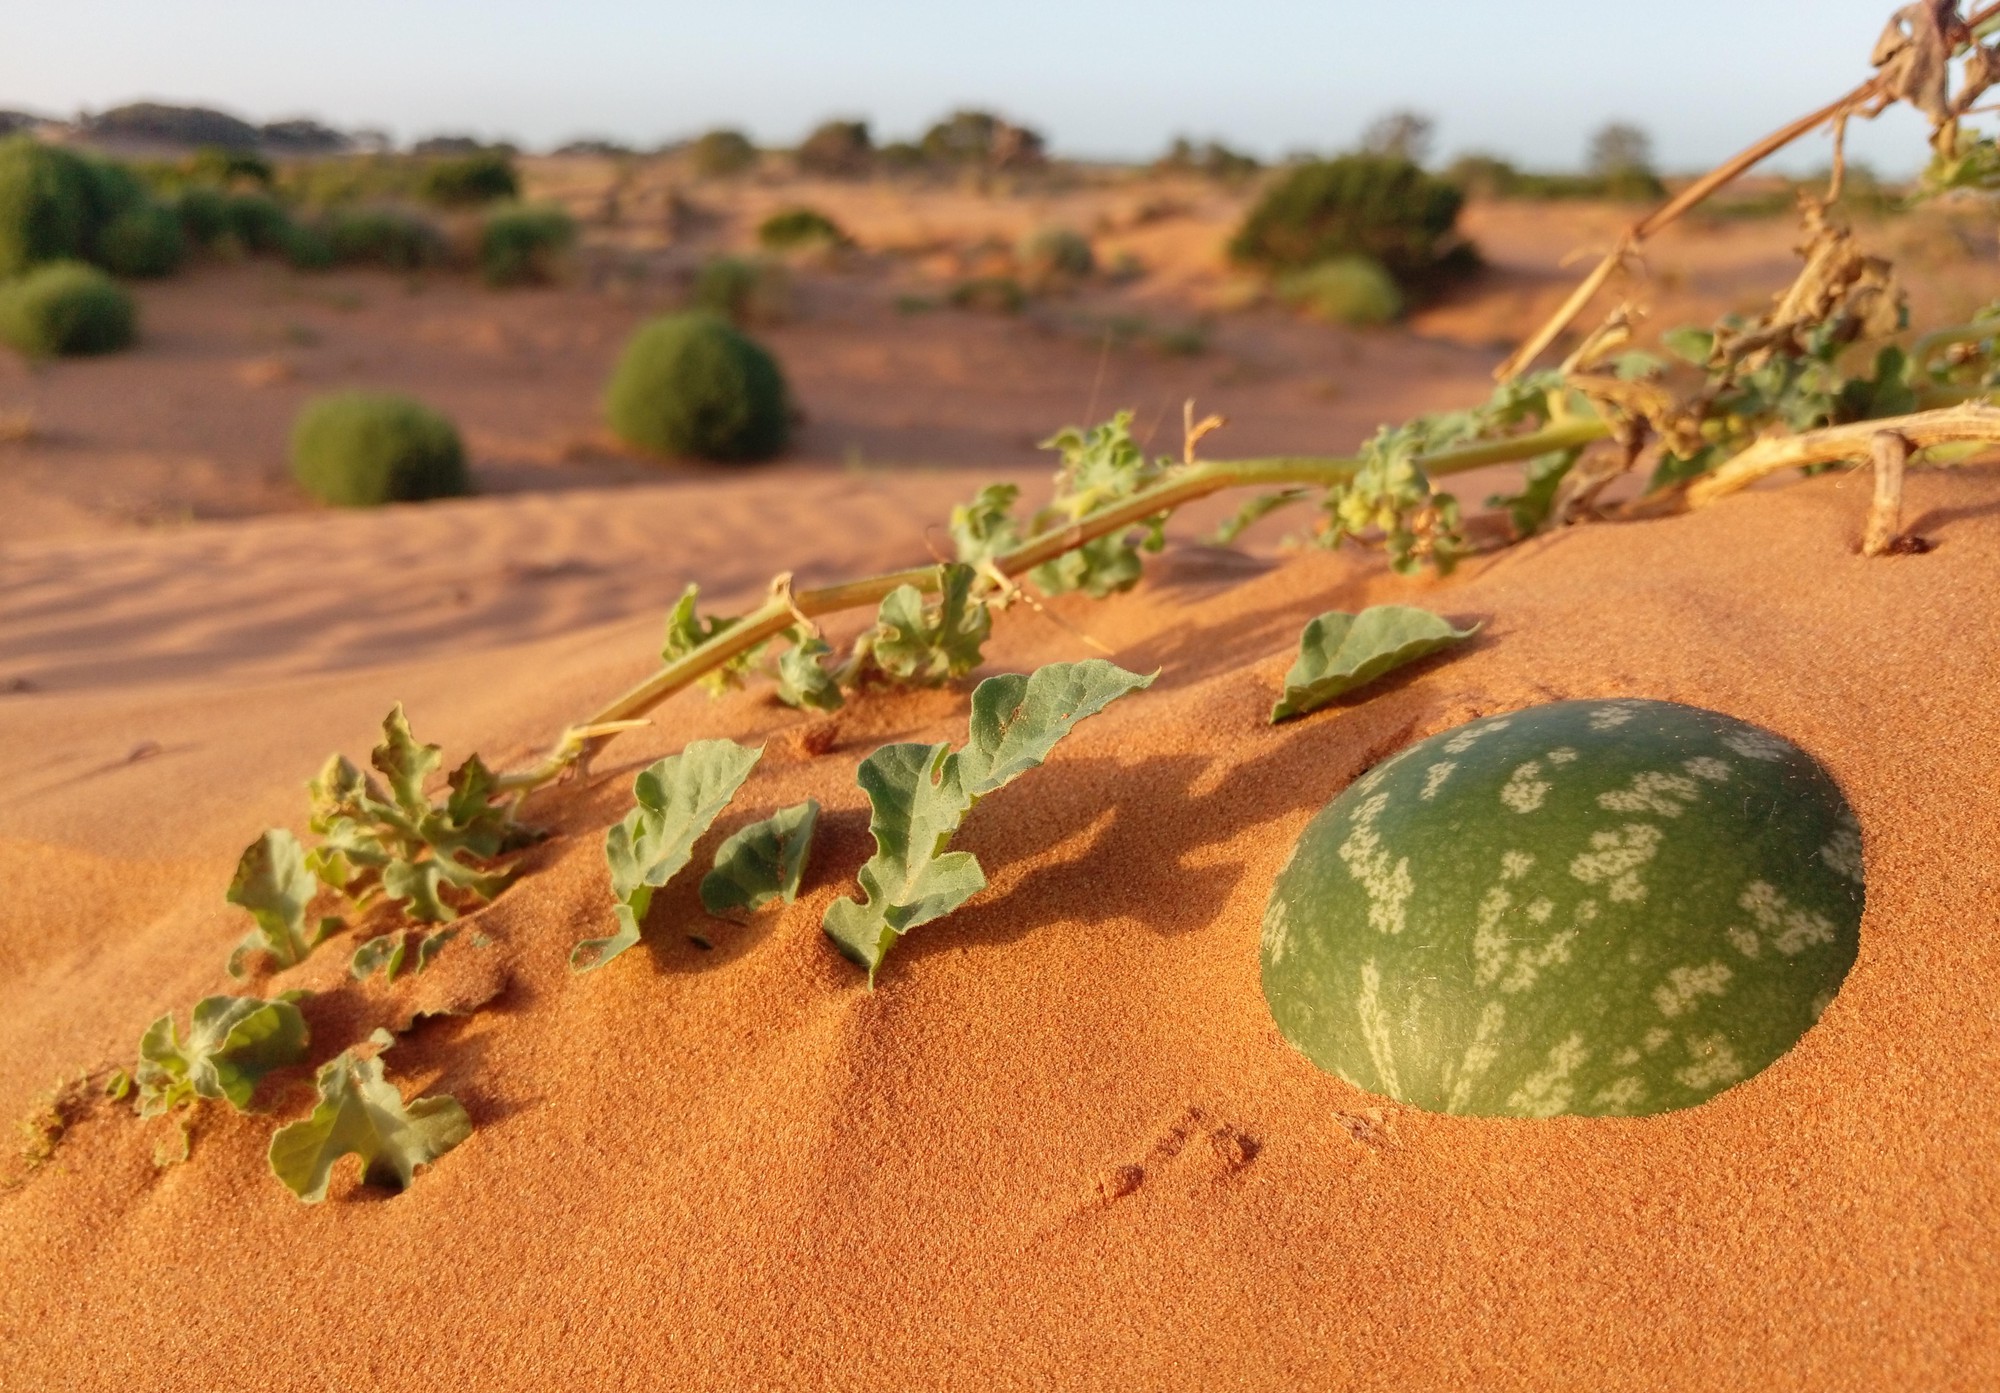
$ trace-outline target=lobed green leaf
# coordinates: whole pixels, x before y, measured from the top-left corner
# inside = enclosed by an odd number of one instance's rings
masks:
[[[838,683],[820,661],[832,651],[824,641],[816,637],[807,637],[794,643],[778,660],[777,696],[786,704],[795,708],[828,711],[840,709],[844,702]]]
[[[981,649],[991,630],[991,613],[972,593],[977,574],[971,566],[955,562],[941,565],[937,597],[930,602],[916,586],[899,586],[880,602],[877,625],[869,642],[873,660],[884,673],[901,681],[936,684],[972,671],[981,661]]]
[[[697,612],[698,585],[689,583],[669,615],[661,655],[665,663],[676,662],[734,626],[738,621],[733,617],[702,616]],[[714,697],[741,685],[754,657],[754,649],[734,656],[700,678],[701,686]]]
[[[152,1117],[198,1099],[223,1099],[238,1111],[246,1111],[257,1084],[268,1072],[304,1059],[309,1031],[296,1005],[296,994],[288,993],[271,1000],[248,997],[211,996],[195,1004],[187,1037],[181,1039],[171,1013],[158,1018],[142,1036],[139,1062],[134,1072],[140,1116]]]
[[[974,802],[1038,764],[1074,725],[1122,695],[1154,681],[1095,658],[1081,663],[1048,665],[1031,676],[1009,675],[988,679],[974,692],[969,743],[960,754],[947,745],[895,744],[880,748],[861,763],[856,780],[869,797],[875,853],[858,873],[862,897],[837,899],[826,911],[822,927],[844,953],[868,970],[871,986],[883,960],[901,934],[952,912],[985,887],[985,874],[973,854],[946,849]]]
[[[1374,606],[1355,615],[1333,610],[1310,621],[1301,633],[1298,656],[1285,679],[1284,694],[1271,711],[1273,724],[1314,710],[1413,661],[1474,635],[1480,626],[1461,631],[1430,612],[1407,606]]]
[[[227,900],[248,910],[258,926],[232,952],[227,968],[232,978],[244,976],[250,954],[260,950],[269,954],[281,968],[301,963],[320,939],[340,923],[335,919],[324,919],[309,933],[305,913],[320,886],[297,839],[288,829],[270,829],[244,850],[226,895]]]
[[[636,776],[634,790],[637,806],[607,833],[606,844],[618,929],[610,936],[579,941],[569,958],[573,972],[594,971],[640,941],[643,921],[654,892],[688,863],[695,843],[734,796],[763,753],[761,747],[749,750],[726,739],[691,742],[681,753],[660,760]]]
[[[308,1204],[324,1201],[335,1163],[351,1153],[362,1160],[364,1182],[401,1190],[408,1188],[417,1167],[433,1162],[471,1135],[471,1122],[462,1106],[450,1096],[424,1098],[405,1104],[398,1090],[384,1079],[380,1058],[353,1049],[342,1052],[321,1068],[316,1079],[320,1099],[309,1117],[277,1129],[269,1147],[268,1160],[278,1179]],[[378,1031],[371,1041],[380,1050],[392,1042],[386,1031]]]
[[[809,799],[734,832],[717,850],[713,868],[701,881],[699,891],[703,906],[711,914],[720,916],[734,910],[754,912],[779,897],[787,904],[794,902],[800,886],[820,811],[818,801]]]

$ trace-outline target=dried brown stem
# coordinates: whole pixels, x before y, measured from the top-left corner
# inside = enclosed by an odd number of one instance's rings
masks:
[[[1746,488],[1770,474],[1786,469],[1856,461],[1871,457],[1877,438],[1886,432],[1905,440],[1910,451],[1951,444],[1972,443],[2000,444],[2000,408],[1978,403],[1969,403],[1944,409],[1829,428],[1790,437],[1770,438],[1753,444],[1713,472],[1697,480],[1687,491],[1688,506],[1699,508]]]
[[[1621,264],[1640,245],[1764,159],[1828,122],[1836,122],[1844,134],[1845,121],[1857,114],[1871,116],[1877,113],[1862,108],[1886,95],[1880,76],[1867,80],[1843,96],[1761,139],[1686,187],[1659,208],[1635,223],[1549,319],[1494,371],[1495,380],[1506,381],[1520,375],[1576,319]],[[2000,2],[1983,7],[1965,20],[1968,32],[2000,14]]]
[[[1871,453],[1875,471],[1874,492],[1862,545],[1862,554],[1870,557],[1879,556],[1893,550],[1899,536],[1904,473],[1910,451],[1910,441],[1896,431],[1880,430],[1871,439]]]

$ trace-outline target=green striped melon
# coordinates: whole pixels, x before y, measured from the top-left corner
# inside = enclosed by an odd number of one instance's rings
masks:
[[[1415,744],[1360,778],[1310,821],[1272,889],[1262,935],[1262,986],[1282,1033],[1315,1062],[1361,1088],[1431,1110],[1471,1115],[1650,1114],[1697,1104],[1768,1066],[1797,1042],[1830,1003],[1856,956],[1863,899],[1860,829],[1835,783],[1809,755],[1766,730],[1714,712],[1656,700],[1567,701],[1474,721]]]

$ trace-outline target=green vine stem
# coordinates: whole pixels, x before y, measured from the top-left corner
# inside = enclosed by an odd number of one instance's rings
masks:
[[[640,717],[711,670],[777,636],[801,621],[876,604],[903,584],[926,590],[936,587],[939,567],[931,564],[793,592],[788,574],[775,579],[767,603],[697,648],[659,670],[565,732],[554,748],[537,764],[499,776],[497,788],[523,794],[550,783],[624,731],[642,724]],[[1350,482],[1359,464],[1350,458],[1288,457],[1200,463],[1143,492],[1034,537],[993,559],[994,568],[1010,579],[1088,542],[1225,489],[1311,485],[1330,488]],[[1417,463],[1434,478],[1571,449],[1605,438],[1610,430],[1602,421],[1580,417],[1527,434],[1419,457]]]

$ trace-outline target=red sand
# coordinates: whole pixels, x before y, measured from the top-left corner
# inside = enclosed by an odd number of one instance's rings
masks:
[[[501,993],[473,1017],[422,1024],[387,1056],[400,1086],[458,1095],[478,1130],[393,1200],[338,1180],[327,1205],[304,1208],[264,1168],[269,1130],[310,1101],[303,1069],[266,1085],[267,1116],[204,1116],[189,1163],[155,1171],[161,1129],[102,1103],[86,1109],[51,1161],[0,1202],[0,1388],[1531,1388],[1988,1389],[2000,1383],[2000,802],[1996,798],[2000,469],[1913,476],[1907,515],[1936,551],[1869,562],[1855,555],[1867,485],[1836,476],[1738,497],[1692,517],[1572,529],[1435,583],[1398,581],[1364,558],[1310,554],[1251,576],[1181,552],[1131,597],[1058,608],[1160,684],[1082,727],[1046,766],[979,808],[966,834],[993,886],[962,913],[911,934],[872,993],[817,929],[869,848],[853,763],[881,740],[963,736],[962,693],[870,698],[842,717],[838,748],[813,758],[787,737],[800,718],[756,693],[676,699],[582,786],[555,790],[530,808],[555,833],[478,921],[493,947],[454,943],[432,974],[392,989],[349,983],[341,943],[277,982],[314,986],[315,1061],[408,1008],[408,992]],[[1317,1071],[1276,1034],[1257,987],[1257,928],[1271,879],[1304,821],[1361,769],[1400,745],[1483,712],[1584,695],[1638,695],[1709,705],[1773,728],[1817,755],[1843,785],[1864,826],[1868,900],[1859,962],[1824,1019],[1787,1058],[1702,1108],[1648,1120],[1464,1120],[1385,1105]],[[14,1116],[61,1070],[124,1059],[153,1015],[228,986],[220,967],[244,921],[220,899],[235,852],[263,826],[302,818],[299,784],[334,746],[361,755],[388,701],[402,698],[426,737],[512,761],[646,668],[656,617],[449,651],[421,647],[425,614],[386,615],[425,657],[371,649],[372,667],[258,660],[260,624],[299,624],[309,581],[240,589],[227,610],[184,620],[208,671],[71,671],[58,690],[0,698],[0,1104]],[[645,948],[580,981],[564,965],[570,943],[610,923],[600,843],[640,762],[709,734],[767,743],[766,759],[709,840],[810,793],[829,808],[801,902],[695,949],[693,875],[657,900]],[[1477,643],[1360,703],[1274,730],[1263,719],[1300,624],[1315,612],[1393,598],[1488,622]],[[476,503],[324,524],[321,564],[350,567],[393,536],[444,543],[475,574],[515,554],[503,508]],[[777,516],[809,529],[832,503],[750,479],[690,529],[709,546]],[[129,625],[186,564],[178,538],[133,541],[95,616]],[[993,669],[1086,655],[1070,633],[1021,610],[1000,622]],[[871,566],[922,556],[914,526],[880,542]]]

